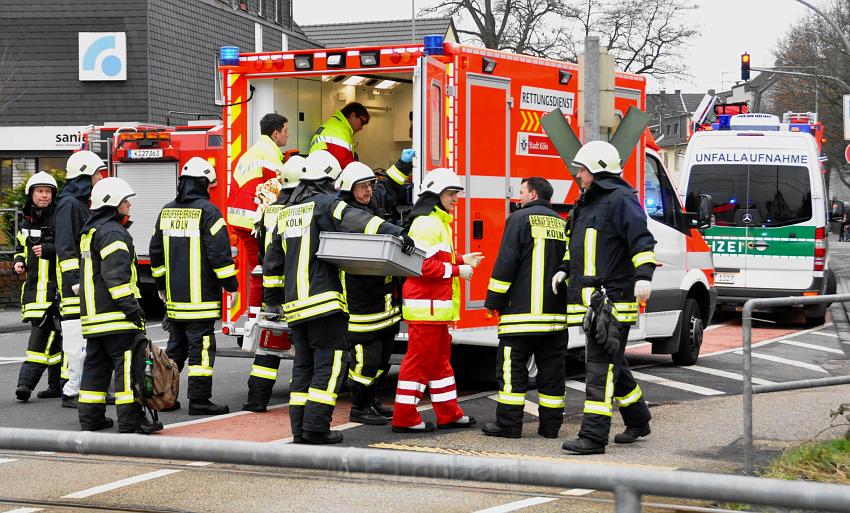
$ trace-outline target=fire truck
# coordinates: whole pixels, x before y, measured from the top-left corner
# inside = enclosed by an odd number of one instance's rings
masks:
[[[524,177],[543,176],[554,185],[553,207],[566,215],[578,197],[579,189],[541,123],[541,117],[558,107],[573,130],[578,133],[579,67],[574,64],[438,41],[431,44],[384,46],[240,54],[236,47],[222,48],[221,68],[224,98],[223,134],[226,153],[222,167],[229,178],[239,158],[259,136],[259,119],[268,112],[278,112],[289,119],[289,148],[306,153],[315,130],[338,109],[355,100],[369,109],[371,121],[358,136],[355,152],[360,160],[374,169],[390,167],[405,147],[417,150],[412,179],[415,192],[428,171],[443,166],[454,170],[465,182],[465,196],[454,216],[455,249],[461,253],[480,251],[487,256],[470,281],[463,283],[460,320],[451,327],[454,343],[494,347],[498,344],[494,320],[487,317],[483,304],[507,217],[518,205],[519,184]],[[658,241],[656,252],[660,263],[653,282],[653,294],[630,338],[652,342],[654,352],[673,354],[678,363],[695,363],[705,327],[714,310],[713,266],[709,249],[680,204],[648,131],[643,132],[625,165],[624,178],[638,190],[647,207],[650,228]],[[645,110],[646,84],[643,75],[615,73],[615,110],[621,117],[630,107]],[[231,307],[223,312],[223,332],[237,335],[241,309]],[[584,347],[584,336],[577,329],[570,335],[570,348]]]
[[[224,147],[222,141],[222,124],[217,120],[189,121],[187,125],[172,126],[140,123],[114,124],[92,127],[84,131],[82,149],[88,149],[100,155],[108,165],[108,174],[126,180],[136,193],[131,214],[132,224],[128,230],[133,237],[138,260],[139,278],[143,285],[154,286],[150,270],[149,243],[160,211],[165,204],[174,199],[180,167],[190,158],[198,156],[206,159],[219,170],[224,160]],[[226,211],[226,186],[217,186],[210,189],[211,200],[222,212]]]

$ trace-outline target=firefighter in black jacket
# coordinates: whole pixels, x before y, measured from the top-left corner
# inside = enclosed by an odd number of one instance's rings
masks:
[[[274,202],[264,208],[260,207],[258,211],[262,216],[261,221],[255,224],[259,250],[259,261],[262,266],[266,251],[272,239],[278,220],[279,215],[304,172],[306,159],[298,154],[289,157],[283,165],[279,176],[274,180],[279,180],[281,187],[278,197]],[[277,376],[280,360],[279,356],[272,354],[266,354],[259,348],[255,355],[250,376],[248,380],[248,400],[243,405],[243,411],[262,412],[266,411]],[[263,287],[277,287],[282,288],[284,284],[283,276],[263,276]],[[259,196],[262,185],[258,189]]]
[[[320,231],[375,233],[401,235],[402,229],[347,204],[335,197],[334,182],[341,172],[338,161],[328,152],[318,149],[307,158],[306,172],[280,217],[277,232],[265,255],[264,276],[286,277],[284,287],[264,288],[264,298],[268,311],[280,311],[282,306],[296,351],[290,393],[290,416],[293,436],[295,443],[324,444],[341,443],[342,434],[329,428],[344,369],[343,356],[347,350],[346,331],[348,323],[347,308],[338,268],[316,257]],[[402,234],[404,251],[412,252],[416,246],[408,236]]]
[[[556,438],[562,423],[565,397],[565,356],[568,338],[565,295],[555,295],[549,285],[566,249],[565,221],[549,206],[553,188],[548,181],[539,177],[523,179],[520,188],[520,201],[522,208],[510,216],[507,220],[498,256],[488,286],[485,308],[498,317],[499,346],[497,356],[499,393],[496,423],[486,423],[481,429],[485,435],[513,438],[520,438],[528,383],[528,360],[533,354],[538,367],[539,434],[547,438]]]
[[[588,311],[594,291],[603,290],[613,304],[612,314],[619,332],[619,339],[608,352],[601,337],[588,336],[586,343],[586,395],[582,425],[577,439],[564,442],[563,449],[578,454],[603,454],[608,441],[614,400],[618,405],[626,426],[626,431],[615,436],[615,443],[631,443],[650,433],[649,423],[651,416],[641,391],[630,371],[624,353],[630,327],[637,321],[639,301],[647,301],[651,290],[650,283],[655,267],[654,239],[647,227],[646,215],[633,188],[621,178],[622,170],[620,157],[615,147],[605,141],[594,141],[584,145],[575,156],[573,165],[579,168],[578,177],[583,192],[570,216],[568,233],[569,243],[563,264],[552,280],[553,290],[568,277],[567,300],[568,325],[580,325]]]
[[[54,324],[54,317],[58,316],[55,251],[54,240],[54,200],[57,190],[57,183],[51,175],[45,172],[38,172],[26,182],[26,201],[23,209],[24,221],[17,236],[22,251],[14,256],[14,268],[17,273],[27,275],[22,288],[21,304],[23,321],[31,321],[32,328],[27,349],[27,358],[21,366],[16,393],[17,400],[27,402],[44,371],[48,369],[48,388],[38,393],[37,398],[55,398],[61,396],[60,381],[60,370],[62,358],[62,339]]]
[[[349,421],[372,425],[386,425],[393,412],[392,407],[381,404],[375,396],[378,382],[389,370],[389,362],[401,322],[401,300],[399,282],[392,277],[356,275],[345,273],[344,281],[346,300],[349,309],[348,340],[351,363],[348,372],[348,384],[352,399]],[[353,162],[347,165],[337,181],[340,198],[352,207],[388,220],[397,205],[403,203],[405,184],[412,168],[413,150],[405,150],[402,156],[387,174],[387,179],[378,182],[373,171],[363,163]]]
[[[227,226],[220,212],[209,200],[209,188],[216,185],[216,172],[207,161],[199,157],[192,157],[182,168],[175,200],[165,205],[158,218],[150,244],[151,270],[161,297],[166,306],[166,315],[171,322],[170,335],[166,352],[181,370],[188,357],[188,393],[190,415],[216,415],[230,412],[228,406],[210,402],[216,346],[213,328],[221,313],[222,287],[231,292],[238,290],[235,266],[232,258]]]
[[[80,251],[79,247],[83,226],[90,214],[89,203],[92,187],[101,177],[100,172],[106,170],[107,166],[99,156],[93,152],[86,150],[71,154],[66,165],[66,182],[58,196],[56,204],[56,253],[58,268],[58,286],[61,299],[60,308],[62,320],[63,344],[65,348],[61,377],[64,380],[62,406],[76,408],[85,351],[85,342],[82,336],[79,290],[80,274]]]
[[[115,401],[118,415],[119,431],[123,433],[150,433],[162,429],[162,424],[147,421],[133,390],[131,376],[140,374],[140,370],[132,367],[145,361],[132,356],[137,336],[144,331],[144,313],[139,303],[140,295],[138,287],[133,240],[126,228],[129,224],[130,198],[135,195],[131,187],[120,178],[107,178],[98,182],[92,190],[91,214],[82,229],[83,233],[80,243],[81,259],[80,299],[83,336],[88,340],[79,395],[78,415],[82,430],[102,430],[113,426],[113,421],[105,416],[107,390],[114,370]]]

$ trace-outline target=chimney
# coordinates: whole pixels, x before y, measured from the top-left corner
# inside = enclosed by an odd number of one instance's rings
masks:
[[[715,89],[708,89],[707,94],[713,96],[716,94],[715,91]]]
[[[661,89],[659,94],[663,95],[667,93],[666,92],[665,89]]]
[[[676,89],[674,92],[675,95],[679,95],[681,94],[681,90],[680,89]]]

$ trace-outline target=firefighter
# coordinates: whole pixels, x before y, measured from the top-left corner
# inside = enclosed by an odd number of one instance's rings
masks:
[[[454,373],[450,363],[451,339],[447,325],[459,319],[460,291],[460,279],[468,280],[483,257],[481,253],[455,255],[451,225],[453,218],[451,214],[463,189],[460,179],[450,169],[438,168],[425,175],[422,193],[410,213],[409,235],[426,254],[421,277],[407,277],[403,286],[403,317],[408,325],[408,347],[399,372],[392,423],[393,432],[427,432],[436,429],[432,422],[423,422],[416,406],[428,387],[437,420],[437,427],[442,429],[472,427],[476,419],[465,414],[458,405]]]
[[[272,180],[279,183],[281,188],[276,200],[262,210],[262,218],[257,224],[257,238],[260,249],[260,264],[264,261],[266,250],[271,242],[274,231],[277,225],[279,215],[304,172],[306,159],[298,154],[289,157],[282,167],[279,179]],[[280,362],[280,357],[272,354],[265,354],[259,351],[255,355],[250,376],[248,380],[248,400],[243,406],[243,411],[265,412],[275,383]],[[283,287],[284,283],[283,276],[263,276],[263,287]],[[258,187],[258,197],[261,192]]]
[[[160,297],[166,305],[166,316],[172,322],[166,353],[181,369],[188,358],[188,383],[189,415],[216,415],[228,413],[229,407],[210,402],[216,348],[214,323],[220,317],[222,288],[234,293],[238,288],[235,265],[232,259],[227,226],[219,210],[209,200],[209,188],[216,185],[216,173],[210,163],[199,157],[192,157],[182,167],[175,200],[165,205],[159,215],[150,244],[151,272],[156,282]]]
[[[497,371],[499,394],[495,423],[486,423],[481,430],[486,435],[513,438],[520,438],[528,379],[527,361],[533,355],[538,367],[539,434],[547,438],[557,438],[562,422],[565,399],[565,357],[568,339],[565,294],[556,295],[549,286],[566,250],[566,223],[551,207],[552,185],[540,176],[522,179],[520,190],[521,209],[508,217],[497,259],[488,286],[485,308],[498,318],[499,346],[497,356]]]
[[[626,431],[615,436],[615,443],[631,443],[650,433],[649,423],[651,416],[641,390],[631,374],[624,353],[630,327],[637,321],[639,301],[645,303],[651,292],[650,284],[656,263],[654,250],[655,240],[648,230],[646,215],[638,200],[636,191],[620,177],[623,171],[619,154],[614,146],[604,141],[594,141],[583,145],[571,163],[579,169],[577,176],[582,193],[570,217],[568,228],[568,248],[560,269],[551,280],[554,292],[568,276],[567,299],[568,325],[580,325],[588,311],[594,291],[604,292],[613,304],[611,314],[616,322],[612,329],[620,328],[611,336],[612,348],[604,344],[608,338],[587,336],[586,349],[586,397],[582,423],[577,439],[563,442],[563,449],[578,454],[603,454],[608,441],[614,400],[617,404],[626,426]]]
[[[258,245],[253,233],[257,207],[255,200],[257,186],[277,177],[277,171],[283,163],[283,154],[280,148],[286,145],[288,138],[288,118],[276,113],[268,113],[260,121],[261,139],[240,157],[232,176],[227,207],[227,222],[239,241],[239,251],[244,255],[246,267],[251,274],[247,288],[248,293],[243,296],[243,300],[247,300],[249,317],[254,317],[259,310],[262,302],[262,277],[251,272],[258,265]],[[246,290],[244,283],[242,290]]]
[[[141,372],[132,366],[143,363],[143,359],[134,358],[133,351],[136,337],[145,330],[145,317],[139,302],[141,296],[137,284],[137,274],[133,241],[127,229],[131,205],[129,198],[136,195],[126,182],[118,178],[107,178],[98,182],[92,190],[91,215],[83,226],[80,244],[81,260],[80,300],[83,336],[88,340],[79,395],[78,415],[82,430],[94,431],[113,427],[114,421],[105,416],[107,390],[113,371],[119,432],[148,434],[162,429],[162,423],[147,421],[133,390],[131,376]]]
[[[90,215],[89,204],[92,187],[101,177],[101,172],[106,170],[107,166],[99,156],[93,152],[85,150],[71,154],[66,165],[66,182],[58,196],[56,204],[56,254],[59,271],[57,275],[60,298],[60,309],[62,320],[63,345],[65,349],[62,366],[62,380],[66,380],[63,388],[62,407],[76,408],[85,352],[85,346],[80,319],[80,302],[79,293],[80,271],[80,252],[79,248],[83,225]]]
[[[402,229],[364,211],[350,206],[335,196],[334,182],[341,172],[336,158],[326,151],[316,151],[307,158],[306,170],[280,217],[277,231],[266,253],[264,261],[264,276],[286,277],[284,287],[265,288],[265,301],[270,312],[284,312],[295,349],[290,396],[290,415],[293,437],[295,443],[330,444],[342,442],[342,433],[330,430],[330,422],[342,381],[343,357],[347,350],[346,331],[348,323],[347,308],[337,267],[316,257],[320,231],[399,234],[403,241],[403,251],[411,254],[414,249],[413,241],[402,233]]]
[[[318,150],[325,150],[331,153],[338,160],[340,167],[344,169],[348,164],[356,160],[354,153],[354,134],[362,130],[370,121],[370,116],[367,109],[361,104],[357,102],[351,102],[336,112],[318,128],[311,140],[310,154]]]
[[[375,396],[378,382],[389,370],[389,362],[401,322],[400,296],[397,292],[398,282],[391,276],[368,276],[345,273],[344,281],[346,300],[349,309],[348,340],[351,365],[348,371],[348,384],[352,399],[350,421],[371,425],[385,425],[392,416],[392,408],[381,404]],[[413,150],[406,150],[398,161],[387,173],[390,179],[378,182],[373,171],[363,163],[355,162],[348,164],[337,181],[340,198],[353,208],[387,219],[396,206],[403,203],[404,192],[403,188],[412,169]]]
[[[47,172],[38,172],[28,179],[25,186],[26,198],[23,210],[24,221],[16,237],[23,251],[14,256],[14,269],[17,274],[26,274],[26,280],[23,285],[21,299],[23,320],[31,322],[32,328],[27,349],[27,357],[20,370],[16,392],[17,400],[27,402],[46,368],[48,372],[48,388],[37,393],[37,398],[57,398],[61,396],[60,375],[62,356],[62,344],[61,333],[56,330],[54,319],[58,315],[54,228],[54,201],[57,190],[56,180]]]

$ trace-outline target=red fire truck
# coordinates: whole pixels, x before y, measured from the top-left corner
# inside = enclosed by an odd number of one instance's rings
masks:
[[[370,111],[371,121],[359,135],[355,150],[360,160],[374,168],[389,168],[404,147],[417,149],[412,180],[416,192],[426,172],[439,167],[452,168],[466,183],[465,196],[454,215],[455,248],[460,252],[480,251],[489,256],[462,288],[461,319],[451,328],[455,343],[496,347],[495,321],[487,318],[483,305],[490,275],[499,247],[506,218],[517,203],[520,182],[523,177],[543,176],[554,185],[553,207],[566,213],[580,192],[540,122],[540,117],[558,107],[574,131],[580,134],[577,116],[579,99],[578,65],[439,41],[426,46],[401,45],[240,54],[235,47],[222,48],[224,163],[218,168],[229,178],[240,156],[259,138],[259,119],[268,112],[277,112],[289,118],[289,148],[308,152],[312,135],[322,122],[348,102],[359,101]],[[647,131],[625,164],[624,178],[641,193],[657,243],[659,266],[653,281],[653,296],[630,338],[650,340],[655,352],[672,354],[679,363],[695,363],[703,331],[713,312],[715,300],[711,254],[700,234],[690,225]],[[615,73],[614,109],[621,118],[630,107],[645,109],[646,83],[642,75]],[[236,307],[223,311],[223,332],[238,335],[237,324],[244,308]],[[570,347],[583,347],[585,338],[576,329],[570,338]]]

